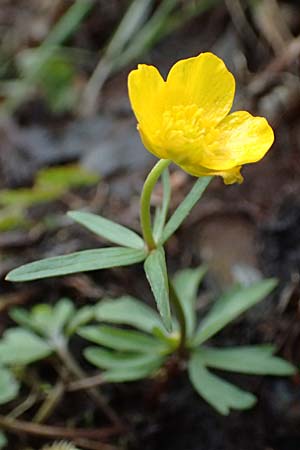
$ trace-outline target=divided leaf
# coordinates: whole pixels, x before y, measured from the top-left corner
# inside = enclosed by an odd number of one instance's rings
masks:
[[[184,312],[187,328],[187,336],[190,338],[193,334],[195,329],[196,323],[196,308],[197,292],[199,285],[205,274],[207,269],[205,266],[201,266],[193,269],[191,268],[182,270],[176,273],[173,280],[173,284]]]
[[[127,228],[103,217],[95,214],[77,211],[68,212],[68,216],[94,233],[116,244],[127,247],[137,249],[144,249],[144,241],[138,234]]]
[[[193,340],[193,345],[198,346],[210,338],[218,332],[225,326],[247,310],[263,299],[273,290],[277,283],[275,279],[267,279],[254,284],[249,287],[237,287],[225,294],[218,300],[216,302],[209,313],[203,320],[198,329]]]
[[[164,324],[166,328],[169,333],[172,329],[172,322],[169,299],[169,288],[167,270],[165,256],[162,246],[152,251],[146,259],[144,265],[144,269],[149,283],[155,299],[157,304],[158,309],[161,316]]]
[[[155,353],[162,354],[166,352],[167,348],[165,344],[150,336],[137,331],[119,329],[102,325],[100,326],[87,326],[79,329],[78,334],[82,337],[97,344],[119,351],[127,351],[145,353]]]
[[[0,368],[0,405],[8,402],[12,400],[17,396],[19,389],[19,384],[16,380],[12,374],[8,369],[1,367]]]
[[[66,255],[48,258],[23,265],[13,270],[7,275],[6,279],[10,281],[26,281],[44,278],[64,275],[89,271],[129,265],[143,261],[147,254],[145,250],[132,249],[121,247],[114,247],[112,248],[107,248],[87,250],[73,253]]]
[[[260,345],[256,346],[247,346],[232,348],[210,348],[206,347],[200,348],[197,352],[204,365],[212,368],[249,374],[286,376],[294,374],[296,370],[290,363],[280,358],[272,355],[276,349],[273,346]]]
[[[152,333],[153,327],[161,327],[161,320],[158,314],[152,309],[138,300],[130,296],[124,296],[117,299],[111,299],[103,300],[95,306],[95,318],[100,321],[128,325],[132,326],[148,333]]]
[[[38,304],[33,307],[30,312],[27,311],[23,308],[16,307],[11,310],[10,315],[17,323],[31,329],[41,335],[47,337],[56,336],[63,333],[64,328],[73,315],[75,311],[72,301],[66,298],[61,298],[54,306],[47,304]]]
[[[165,358],[163,356],[156,354],[144,353],[133,353],[117,352],[104,349],[97,347],[89,347],[84,350],[84,355],[87,360],[92,364],[101,369],[118,370],[129,370],[140,367],[142,368],[146,365],[150,363],[156,363],[158,366],[163,364]]]
[[[190,359],[188,366],[188,371],[190,380],[195,389],[198,393],[208,403],[220,413],[224,415],[228,415],[231,409],[249,409],[255,404],[256,400],[255,396],[253,394],[246,392],[213,374],[206,369],[201,357],[196,351]]]
[[[94,319],[95,311],[95,310],[94,306],[92,306],[86,305],[76,311],[72,318],[68,324],[66,330],[66,334],[70,336],[76,332],[78,328],[86,324]]]
[[[4,334],[0,342],[0,363],[7,365],[25,365],[44,358],[50,355],[53,350],[48,343],[31,332],[18,327],[8,329]]]
[[[147,363],[142,366],[128,368],[115,370],[109,370],[103,373],[103,380],[107,382],[114,383],[135,381],[149,377],[155,373],[160,367],[160,363],[152,361]]]

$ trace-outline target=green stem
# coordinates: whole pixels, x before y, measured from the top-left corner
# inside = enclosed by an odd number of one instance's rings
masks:
[[[160,159],[157,163],[153,168],[147,177],[144,184],[141,196],[140,211],[140,218],[143,237],[147,246],[150,251],[156,248],[156,244],[153,236],[151,220],[150,205],[151,196],[156,183],[163,171],[167,168],[171,161],[166,159]]]
[[[178,350],[179,354],[184,354],[185,350],[186,342],[187,331],[186,326],[186,320],[183,308],[173,285],[170,279],[169,280],[169,293],[170,301],[174,309],[177,318],[179,323],[180,331],[180,339],[178,347]]]

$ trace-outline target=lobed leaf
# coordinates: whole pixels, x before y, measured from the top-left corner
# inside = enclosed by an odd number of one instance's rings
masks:
[[[68,324],[66,329],[66,333],[67,335],[71,335],[75,333],[79,327],[83,326],[84,325],[93,320],[95,315],[95,311],[94,306],[92,306],[86,305],[75,312],[75,313]]]
[[[78,334],[82,337],[97,344],[119,351],[127,351],[145,353],[151,353],[155,352],[164,354],[167,348],[164,344],[153,337],[149,336],[137,331],[119,329],[102,325],[100,326],[87,326],[79,329]]]
[[[8,402],[12,400],[17,397],[19,389],[19,384],[16,380],[12,374],[8,369],[1,367],[0,370],[0,405]]]
[[[66,255],[48,258],[23,265],[11,271],[5,278],[10,281],[27,281],[50,277],[59,276],[82,272],[109,268],[130,265],[143,261],[147,255],[146,250],[140,250],[121,247],[114,247],[112,248],[107,248],[87,250],[73,253]]]
[[[201,266],[197,268],[191,268],[182,270],[176,273],[173,280],[173,284],[184,312],[186,322],[187,330],[187,335],[190,339],[194,332],[196,324],[196,308],[197,292],[199,285],[205,274],[207,269],[205,266]]]
[[[193,340],[193,345],[198,346],[210,338],[218,332],[225,326],[247,310],[263,299],[273,290],[277,283],[276,279],[267,279],[254,284],[248,287],[237,287],[225,294],[218,300],[216,302],[209,313],[203,320],[198,329]]]
[[[103,380],[107,382],[113,383],[126,382],[134,381],[146,378],[152,375],[160,368],[161,364],[159,361],[153,361],[142,364],[144,365],[142,366],[133,367],[129,368],[125,368],[114,370],[109,370],[103,373]]]
[[[236,372],[251,374],[285,376],[294,374],[296,370],[290,363],[280,358],[272,355],[276,349],[272,346],[261,345],[257,346],[247,346],[232,348],[224,348],[220,349],[216,348],[200,348],[198,352],[204,365],[212,368]]]
[[[124,296],[116,299],[103,300],[95,306],[95,318],[100,321],[108,322],[112,323],[129,325],[151,334],[154,327],[161,327],[161,321],[159,315],[149,307],[133,297],[128,296]]]
[[[104,349],[97,347],[89,347],[84,350],[84,355],[87,360],[91,363],[97,367],[101,369],[118,370],[129,370],[140,367],[142,368],[149,363],[157,363],[158,366],[163,364],[165,358],[163,356],[156,354],[144,353],[125,353],[112,351]]]
[[[144,249],[144,242],[142,238],[137,234],[131,230],[123,226],[105,218],[101,216],[90,213],[83,212],[77,211],[68,212],[68,216],[94,233],[116,244],[127,247],[137,249]]]
[[[229,414],[230,409],[246,409],[250,408],[255,404],[256,400],[254,395],[243,390],[222,379],[208,371],[204,365],[200,353],[194,352],[188,364],[188,372],[191,383],[200,396],[221,414],[225,415]]]
[[[7,365],[25,365],[44,358],[50,355],[53,350],[47,342],[31,332],[27,330],[18,327],[7,329],[0,342],[0,363]]]

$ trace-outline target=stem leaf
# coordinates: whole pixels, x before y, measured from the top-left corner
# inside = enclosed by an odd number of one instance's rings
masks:
[[[97,235],[102,237],[116,244],[127,247],[137,249],[144,249],[144,242],[142,238],[137,234],[131,230],[121,225],[107,219],[101,216],[90,213],[77,211],[68,211],[68,216],[91,231]]]
[[[56,276],[60,276],[70,274],[115,267],[131,265],[143,261],[146,256],[146,251],[121,247],[114,247],[112,248],[94,249],[77,252],[66,255],[49,258],[30,263],[19,267],[13,270],[7,275],[6,279],[10,281],[27,281]]]
[[[156,301],[159,312],[162,318],[164,324],[169,333],[172,329],[172,321],[170,308],[168,276],[164,251],[163,247],[159,247],[151,252],[145,261],[144,266],[145,273]]]

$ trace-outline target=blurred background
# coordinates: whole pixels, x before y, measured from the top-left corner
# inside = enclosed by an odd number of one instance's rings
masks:
[[[139,63],[154,64],[165,75],[175,61],[209,50],[222,57],[236,78],[237,92],[234,107],[267,117],[275,130],[276,142],[263,161],[243,168],[244,182],[241,186],[224,186],[221,179],[216,179],[176,236],[168,244],[169,264],[171,271],[205,262],[210,268],[206,283],[209,293],[203,293],[203,300],[237,282],[246,284],[267,276],[279,278],[279,288],[275,296],[247,316],[242,323],[231,327],[228,339],[235,343],[270,341],[277,343],[283,356],[299,363],[300,226],[300,0],[109,0],[0,0],[0,275],[2,279],[10,269],[32,260],[103,245],[99,239],[75,225],[64,215],[67,210],[83,209],[98,213],[138,230],[139,194],[145,177],[155,160],[141,145],[127,95],[127,74]],[[160,411],[150,409],[150,420],[144,416],[143,405],[136,400],[138,391],[122,393],[122,409],[137,418],[139,432],[131,449],[216,450],[300,450],[300,386],[279,380],[255,384],[262,398],[259,407],[228,422],[192,399],[192,392],[176,387],[172,399],[167,398]],[[80,305],[107,296],[129,293],[153,302],[139,267],[85,275],[85,274],[15,286],[3,281],[0,286],[1,333],[10,322],[5,312],[14,304],[31,305],[38,301],[53,302],[63,295],[68,295]],[[173,193],[172,208],[176,207],[195,181],[174,166],[171,177]],[[154,205],[160,202],[161,190],[158,186],[153,199]],[[176,439],[170,443],[169,435],[176,432]],[[11,448],[19,448],[20,443],[12,441]]]

